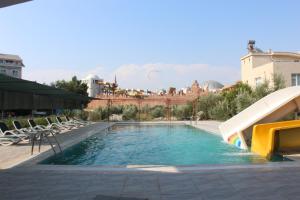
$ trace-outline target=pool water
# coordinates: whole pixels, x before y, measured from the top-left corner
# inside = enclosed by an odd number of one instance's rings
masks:
[[[91,137],[72,147],[67,149],[61,154],[49,158],[42,162],[42,164],[71,165],[183,165],[206,164],[230,164],[253,163],[262,163],[267,161],[263,158],[224,143],[221,137],[186,125],[115,125],[107,131],[104,131]]]

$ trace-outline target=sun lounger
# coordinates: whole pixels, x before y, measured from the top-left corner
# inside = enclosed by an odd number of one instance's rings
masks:
[[[71,128],[67,126],[61,124],[55,123],[53,123],[50,117],[47,117],[45,118],[48,124],[47,128],[52,128],[60,130],[70,130]]]
[[[41,139],[41,135],[42,133],[41,131],[37,131],[31,128],[26,128],[22,127],[21,123],[19,121],[15,120],[14,119],[13,124],[14,126],[16,131],[18,131],[20,133],[28,135],[32,146],[31,149],[31,155],[33,154],[34,144],[35,140],[40,139]],[[40,151],[40,145],[39,147],[39,153]]]
[[[67,116],[65,116],[66,123],[67,122],[71,124],[73,124],[79,127],[82,126],[86,126],[87,124],[77,121],[71,119]]]
[[[67,116],[65,116],[65,120],[70,123],[77,124],[81,126],[84,126],[89,125],[87,123],[78,121],[70,118]]]
[[[55,136],[55,132],[58,130],[51,129],[46,127],[42,125],[37,125],[34,121],[33,119],[28,119],[28,122],[31,128],[37,131],[41,131],[42,132],[40,140],[40,144],[42,139],[45,136],[52,148],[55,153],[56,153],[56,152],[51,142],[48,137],[50,134],[53,137],[59,148],[62,153],[62,151],[60,145],[56,137]]]
[[[64,122],[58,115],[56,118],[58,124],[70,127],[71,128],[78,128],[78,125],[73,124],[69,122]]]
[[[21,133],[14,130],[9,130],[9,129],[5,123],[4,122],[0,122],[0,135],[2,136],[6,136],[18,138],[23,141],[28,141],[29,137],[27,134]]]
[[[18,142],[22,141],[20,138],[9,135],[5,135],[7,136],[0,136],[0,145],[4,146],[8,146],[10,145],[20,143]]]
[[[74,121],[75,121],[88,125],[92,124],[92,122],[90,121],[86,121],[74,118],[70,119]]]

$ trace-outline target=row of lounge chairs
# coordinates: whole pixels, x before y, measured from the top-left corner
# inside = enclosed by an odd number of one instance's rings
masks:
[[[55,142],[60,150],[61,152],[61,148],[58,141],[55,136],[63,131],[68,131],[77,128],[85,126],[90,124],[91,122],[76,119],[72,119],[66,116],[64,122],[58,115],[55,120],[58,122],[53,122],[49,116],[45,118],[48,124],[47,126],[42,125],[38,125],[33,119],[28,119],[29,128],[22,127],[21,123],[17,120],[13,120],[13,125],[15,129],[10,131],[8,127],[4,122],[0,122],[0,145],[9,146],[7,145],[17,144],[22,141],[30,142],[32,146],[31,153],[32,155],[35,141],[39,140],[39,152],[43,138],[47,140],[50,145],[55,153],[56,152],[52,143],[48,136],[52,136],[54,138]]]

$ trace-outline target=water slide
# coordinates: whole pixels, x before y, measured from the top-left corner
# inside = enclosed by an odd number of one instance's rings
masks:
[[[242,149],[248,149],[251,147],[253,128],[255,125],[275,122],[283,120],[282,118],[297,111],[300,111],[300,86],[294,86],[292,87],[285,88],[272,93],[261,99],[230,119],[222,123],[219,127],[223,138],[226,143],[232,144]]]

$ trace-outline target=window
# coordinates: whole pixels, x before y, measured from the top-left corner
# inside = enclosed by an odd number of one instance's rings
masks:
[[[8,64],[13,64],[14,62],[10,60],[9,60],[4,61]]]
[[[300,74],[292,74],[291,77],[292,82],[292,86],[299,86],[300,84]]]
[[[14,77],[18,77],[18,71],[17,70],[13,70],[13,75]]]
[[[263,82],[261,77],[257,77],[256,79],[255,77],[255,82],[256,86],[260,86],[258,85],[262,84],[262,82]]]
[[[0,73],[2,74],[6,74],[6,69],[0,69]]]

